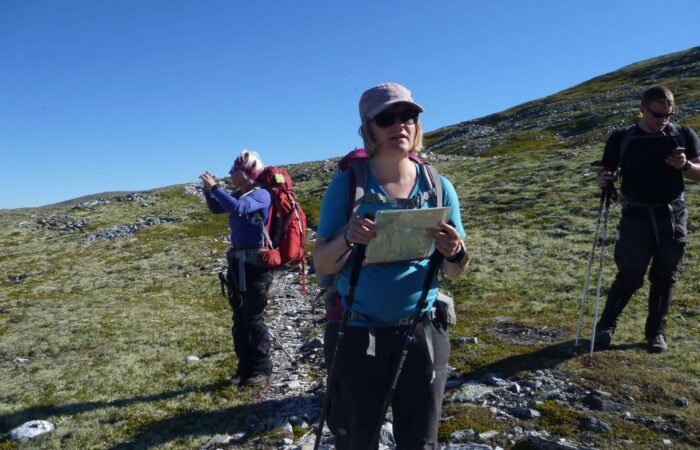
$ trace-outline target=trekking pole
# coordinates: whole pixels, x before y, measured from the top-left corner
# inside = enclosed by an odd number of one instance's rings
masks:
[[[602,217],[605,197],[605,190],[601,190],[600,195],[600,201],[595,228],[593,243],[588,260],[588,266],[583,289],[579,316],[574,347],[578,347],[581,334],[582,321],[586,305],[590,278],[592,270],[592,265],[599,234],[599,230]]]
[[[321,415],[318,426],[314,446],[314,450],[318,450],[321,440],[324,426],[329,410],[331,394],[334,388],[336,375],[337,360],[338,354],[342,348],[342,344],[345,332],[350,315],[350,310],[354,297],[355,289],[357,285],[363,261],[365,257],[366,245],[361,245],[357,244],[353,250],[352,261],[352,267],[349,282],[349,290],[346,299],[346,306],[343,310],[341,322],[340,326],[338,330],[330,367]]]
[[[297,362],[276,337],[269,328],[267,329],[269,334],[272,339],[291,361],[292,365],[296,366]]]
[[[378,443],[385,415],[388,410],[407,356],[410,344],[413,342],[416,328],[423,315],[423,310],[428,306],[427,297],[432,287],[433,282],[441,266],[444,256],[436,249],[431,256],[429,262],[428,269],[419,300],[416,306],[416,309],[405,335],[402,348],[396,368],[393,375],[389,390],[385,397],[378,423],[373,435]]]
[[[597,282],[595,303],[594,308],[594,316],[593,320],[591,341],[590,348],[590,364],[592,365],[594,347],[600,295],[603,277],[603,266],[606,244],[608,219],[609,215],[609,209],[612,197],[617,197],[612,183],[605,188],[605,202],[603,226],[598,278]]]

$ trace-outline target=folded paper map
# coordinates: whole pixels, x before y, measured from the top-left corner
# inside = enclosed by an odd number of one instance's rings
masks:
[[[446,220],[448,207],[436,208],[397,210],[381,210],[377,212],[375,219],[377,236],[369,242],[366,253],[366,264],[376,264],[403,261],[422,259],[429,257],[434,247],[434,238],[425,230],[429,228],[434,229],[438,223]]]

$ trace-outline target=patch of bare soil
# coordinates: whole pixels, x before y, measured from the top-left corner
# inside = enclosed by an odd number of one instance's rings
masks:
[[[518,345],[547,344],[558,342],[567,336],[567,331],[548,326],[532,327],[516,323],[508,322],[498,324],[494,327],[487,329],[490,333],[499,339]]]

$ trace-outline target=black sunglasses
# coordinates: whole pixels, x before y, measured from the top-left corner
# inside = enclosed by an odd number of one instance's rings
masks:
[[[419,115],[419,111],[413,109],[409,109],[394,113],[385,111],[377,115],[372,119],[377,126],[381,128],[387,128],[394,125],[398,119],[401,124],[411,125],[415,124]]]
[[[647,106],[645,106],[646,110],[654,117],[659,119],[662,118],[666,119],[671,117],[673,113],[673,111],[672,111],[668,113],[659,113],[654,111]]]

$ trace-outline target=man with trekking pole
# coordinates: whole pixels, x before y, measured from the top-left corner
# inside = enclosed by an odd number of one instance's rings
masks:
[[[607,141],[603,155],[602,168],[596,179],[598,187],[610,190],[614,182],[621,178],[620,201],[622,210],[615,250],[615,260],[618,271],[608,292],[607,299],[600,321],[595,326],[595,349],[600,350],[609,347],[620,316],[633,294],[642,286],[647,267],[651,264],[648,276],[650,284],[645,334],[649,353],[661,353],[666,351],[665,326],[674,288],[685,250],[688,214],[684,193],[684,178],[700,182],[700,141],[692,129],[669,122],[674,110],[674,96],[666,86],[653,86],[643,93],[640,106],[641,118],[637,124],[627,129],[614,132]]]
[[[423,110],[412,98],[409,90],[397,83],[384,83],[365,91],[360,100],[361,133],[367,153],[365,195],[349,219],[347,213],[352,209],[350,172],[341,173],[333,179],[323,199],[313,260],[320,275],[338,274],[337,289],[343,300],[343,320],[332,338],[327,334],[324,351],[329,367],[328,383],[316,443],[319,448],[320,433],[326,419],[334,436],[337,449],[369,450],[378,448],[379,433],[388,405],[392,407],[394,435],[398,449],[438,449],[437,434],[450,352],[446,318],[436,311],[437,273],[440,269],[450,276],[460,276],[468,262],[458,200],[454,187],[446,178],[439,176],[440,193],[422,174],[421,165],[410,157],[422,148],[422,130],[418,117]],[[383,210],[435,208],[437,196],[448,210],[447,219],[424,231],[434,238],[435,250],[432,258],[363,265],[365,248],[376,236],[375,216]]]

